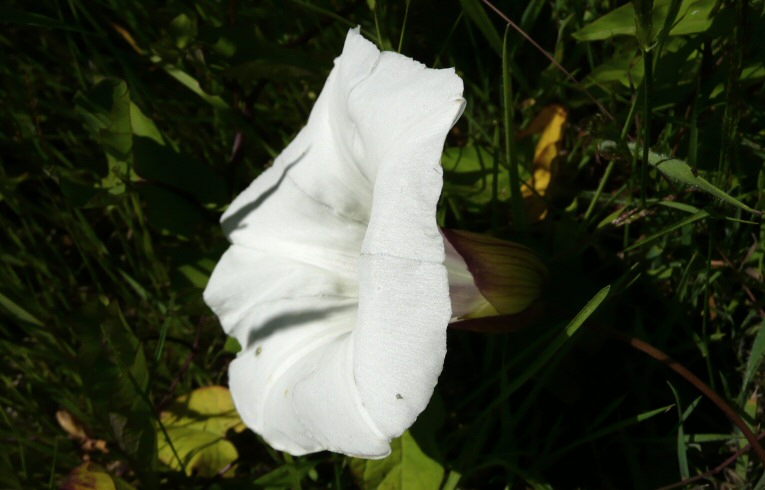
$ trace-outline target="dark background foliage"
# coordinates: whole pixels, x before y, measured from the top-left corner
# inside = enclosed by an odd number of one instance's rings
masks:
[[[556,66],[513,28],[505,33],[505,22],[480,1],[257,1],[9,0],[0,9],[0,104],[0,381],[0,488],[76,488],[99,467],[99,482],[119,488],[355,488],[656,488],[707,472],[698,482],[717,488],[755,488],[764,467],[752,451],[719,466],[748,443],[729,418],[689,380],[609,334],[609,328],[642,339],[672,356],[730,403],[738,419],[758,434],[762,423],[762,357],[765,347],[762,208],[765,203],[764,141],[765,5],[760,1],[636,1],[626,16],[616,0],[496,2],[496,6],[562,65]],[[198,388],[226,384],[226,367],[237,352],[201,299],[202,288],[226,244],[217,222],[227,203],[266,167],[303,125],[351,26],[385,49],[398,50],[432,67],[455,67],[465,82],[466,112],[447,140],[447,155],[473,155],[448,172],[438,218],[442,225],[492,234],[531,245],[546,262],[550,276],[542,297],[527,316],[500,321],[498,334],[451,329],[445,369],[431,405],[397,447],[398,466],[373,466],[326,452],[298,459],[273,451],[250,432],[227,433],[239,456],[225,478],[166,466],[157,457],[163,439],[162,413],[178,398]],[[551,103],[567,110],[541,220],[526,215],[531,202],[510,198],[534,170],[537,135],[515,139]],[[576,314],[607,284],[611,291],[576,335],[557,337],[566,325],[578,327]],[[691,165],[683,178],[661,166],[670,157]],[[667,37],[661,27],[677,6],[677,30]],[[83,434],[65,431],[61,413],[74,417]],[[421,470],[424,456],[433,478],[410,479]],[[699,177],[725,193],[712,196]]]

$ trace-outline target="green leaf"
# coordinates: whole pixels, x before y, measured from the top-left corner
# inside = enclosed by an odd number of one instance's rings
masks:
[[[174,38],[176,47],[183,49],[189,45],[197,35],[197,26],[196,17],[192,18],[182,12],[181,14],[174,18],[169,25],[169,30]]]
[[[117,304],[113,303],[106,309],[98,303],[91,303],[85,306],[82,316],[76,322],[80,348],[76,359],[84,386],[93,406],[94,412],[100,415],[111,427],[118,445],[132,460],[148,487],[156,476],[156,440],[154,433],[152,408],[146,395],[149,384],[149,373],[142,345],[127,324]]]
[[[444,475],[444,468],[436,461],[423,452],[411,433],[408,431],[391,443],[391,455],[381,460],[368,460],[351,458],[350,462],[351,470],[361,488],[384,490],[420,490],[439,489]]]
[[[711,27],[713,20],[712,13],[717,3],[717,0],[684,0],[679,9],[677,19],[669,33],[669,36],[677,36],[693,34],[704,32]],[[670,0],[658,1],[657,4],[665,5],[669,9]],[[666,17],[666,12],[663,17]]]
[[[252,484],[258,488],[277,488],[292,487],[296,482],[305,478],[318,465],[318,461],[301,458],[283,465],[256,479]]]
[[[619,35],[636,36],[635,12],[633,4],[628,3],[606,14],[587,25],[573,34],[573,37],[579,41],[591,41],[604,40]],[[683,0],[678,12],[677,19],[670,31],[668,36],[676,36],[700,33],[705,31],[713,24],[710,16],[717,0]],[[662,27],[670,14],[671,0],[656,0],[654,3],[652,25]],[[652,41],[657,33],[651,33]]]
[[[578,41],[594,41],[607,39],[619,35],[630,35],[634,36],[636,31],[634,6],[630,2],[621,7],[617,8],[592,22],[571,35]]]
[[[596,82],[602,84],[613,82],[619,82],[624,88],[629,88],[631,83],[637,83],[642,80],[644,71],[643,65],[633,52],[623,52],[597,66],[587,77],[585,82],[588,86],[592,86]]]
[[[493,195],[492,187],[494,179],[493,170],[494,158],[486,151],[476,146],[447,148],[442,157],[442,165],[444,169],[444,194],[449,197],[456,197],[466,201],[473,206],[479,208],[491,202]],[[510,182],[508,172],[500,170],[497,181],[497,197],[500,202],[508,201],[510,197]]]
[[[179,398],[161,414],[161,422],[164,426],[167,436],[159,428],[157,432],[159,460],[178,471],[183,467],[188,475],[196,473],[203,477],[210,478],[217,475],[238,458],[237,450],[231,442],[225,439],[228,430],[242,431],[245,427],[234,406],[230,392],[227,388],[219,386],[202,387]]]
[[[153,121],[144,114],[139,107],[132,102],[130,102],[130,120],[132,132],[134,136],[147,138],[160,145],[164,145],[165,143],[164,139]]]
[[[351,471],[360,487],[391,490],[398,489],[410,489],[422,490],[439,488],[444,476],[444,469],[439,462],[441,458],[440,449],[435,438],[446,418],[446,410],[443,401],[437,391],[426,408],[409,431],[391,443],[391,453],[387,458],[380,460],[350,459]]]
[[[78,93],[75,97],[75,111],[84,122],[91,135],[107,154],[107,170],[100,187],[108,189],[115,189],[115,193],[122,193],[121,185],[125,180],[132,179],[132,157],[133,139],[131,123],[131,104],[129,91],[125,82],[114,78],[104,78],[85,93]]]
[[[719,189],[698,175],[696,171],[683,161],[665,156],[652,151],[649,154],[649,164],[657,169],[667,176],[684,184],[692,186],[704,191],[724,202],[735,206],[743,210],[753,214],[762,215],[762,211],[755,210]],[[630,151],[634,151],[634,143],[629,144]]]

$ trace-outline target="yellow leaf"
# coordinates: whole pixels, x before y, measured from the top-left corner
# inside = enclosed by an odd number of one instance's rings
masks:
[[[139,47],[132,35],[128,30],[117,24],[112,22],[111,25],[120,36],[140,55],[144,55],[145,51]]]
[[[85,430],[81,423],[67,410],[63,409],[56,412],[56,418],[60,426],[71,436],[76,439],[86,439],[87,437]]]
[[[86,462],[71,471],[61,488],[63,490],[116,490],[116,486],[114,481],[110,475],[100,466],[91,462]]]
[[[554,175],[557,171],[556,165],[559,154],[559,147],[563,137],[563,127],[567,119],[567,111],[561,106],[554,104],[544,107],[529,126],[518,134],[518,138],[533,134],[542,133],[535,148],[532,177],[522,188],[522,192],[527,202],[527,206],[533,219],[539,220],[544,218],[546,214],[546,206],[542,198],[547,192]]]
[[[56,418],[59,424],[67,433],[71,438],[80,442],[83,452],[88,453],[98,451],[107,454],[109,451],[105,440],[92,438],[88,436],[87,432],[84,426],[72,413],[65,409],[62,409],[56,412]]]
[[[173,445],[171,446],[162,432],[158,427],[158,458],[165,464],[176,470],[182,469],[179,457],[188,475],[196,473],[203,477],[214,477],[238,459],[238,454],[233,444],[224,438],[229,430],[239,432],[245,428],[234,406],[229,389],[219,386],[211,386],[198,389],[175,400],[161,415],[161,420]],[[227,470],[224,476],[234,473]]]

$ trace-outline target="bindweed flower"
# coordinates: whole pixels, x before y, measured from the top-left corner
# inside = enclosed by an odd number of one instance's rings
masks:
[[[358,27],[348,33],[342,55],[338,57],[305,127],[269,168],[235,199],[221,219],[224,231],[231,243],[215,269],[203,295],[228,334],[236,338],[244,348],[229,367],[229,384],[234,401],[243,421],[275,448],[299,455],[326,449],[359,457],[380,458],[390,453],[390,440],[404,432],[427,405],[441,371],[446,350],[446,329],[452,315],[443,240],[434,218],[442,183],[441,154],[446,135],[464,109],[463,84],[453,69],[433,70],[405,56],[379,50],[359,34]]]

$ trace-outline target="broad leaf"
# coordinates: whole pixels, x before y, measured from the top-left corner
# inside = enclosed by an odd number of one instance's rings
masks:
[[[285,488],[293,486],[295,482],[303,479],[309,475],[319,463],[319,461],[315,461],[305,458],[297,458],[294,462],[285,464],[256,479],[252,484],[257,488]]]
[[[546,204],[543,198],[546,194],[553,178],[557,172],[557,161],[559,154],[559,148],[563,138],[563,127],[567,119],[567,112],[561,105],[553,104],[541,109],[538,114],[526,130],[522,131],[518,136],[522,137],[526,135],[540,133],[540,137],[535,148],[533,163],[533,173],[531,177],[521,189],[523,196],[526,201],[528,210],[533,220],[543,220],[547,213]]]
[[[239,456],[233,444],[225,438],[228,430],[242,431],[245,427],[234,406],[230,392],[227,388],[219,386],[211,386],[198,389],[179,398],[161,414],[161,420],[167,435],[160,428],[157,432],[159,460],[176,470],[185,469],[186,474],[196,473],[203,477],[213,477],[219,474],[235,461]]]
[[[635,10],[632,3],[627,3],[590,23],[573,34],[574,38],[580,41],[594,41],[607,39],[619,35],[625,35],[636,36]],[[683,0],[678,13],[677,20],[669,32],[670,36],[693,34],[706,31],[712,24],[710,16],[717,0]],[[655,0],[653,14],[653,25],[658,29],[663,26],[669,12],[671,0]]]
[[[71,471],[62,485],[60,490],[134,490],[134,488],[123,480],[110,474],[101,466],[92,462],[86,462]]]
[[[436,461],[423,452],[411,433],[407,431],[400,437],[391,442],[392,453],[386,458],[381,460],[373,460],[351,459],[351,469],[361,488],[384,490],[420,490],[439,489],[444,475],[444,468]]]
[[[136,179],[132,169],[133,136],[131,122],[131,104],[129,91],[125,82],[119,79],[107,78],[100,81],[85,93],[78,93],[75,99],[75,111],[81,117],[92,136],[103,149],[107,157],[107,170],[101,181],[101,188],[108,189],[114,194],[121,194],[124,190],[123,181]]]
[[[442,156],[442,165],[444,169],[444,194],[450,197],[461,197],[473,205],[482,206],[492,201],[492,191],[494,158],[487,151],[475,146],[448,148]],[[498,200],[503,201],[509,200],[510,194],[510,186],[508,172],[501,168],[498,177]]]

